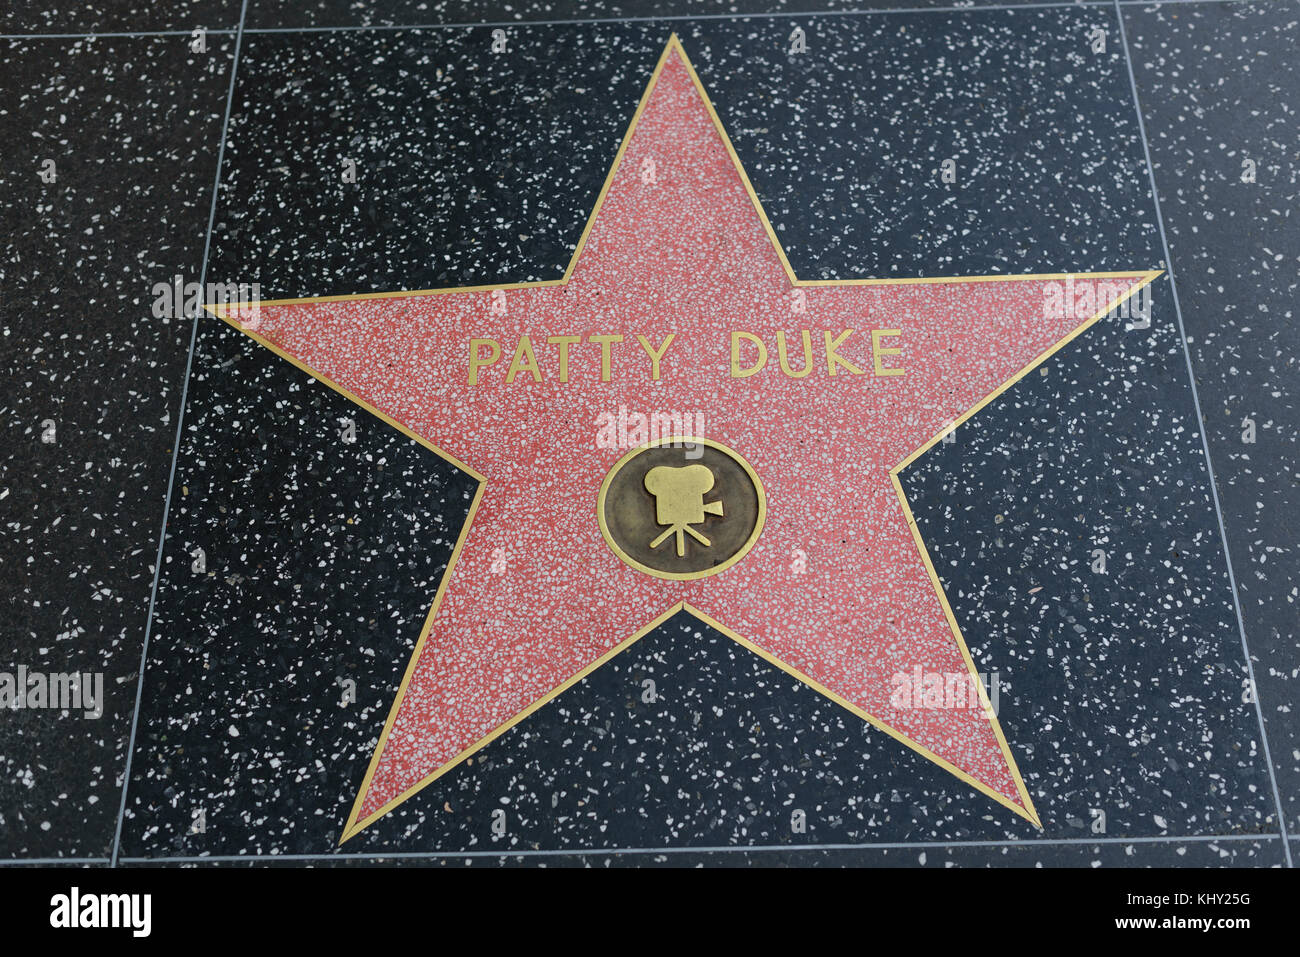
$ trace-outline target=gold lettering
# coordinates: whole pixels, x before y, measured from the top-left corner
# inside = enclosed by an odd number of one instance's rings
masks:
[[[783,372],[788,376],[794,378],[803,378],[811,372],[813,363],[811,336],[809,330],[802,330],[801,334],[804,357],[804,366],[798,373],[791,369],[789,364],[788,349],[784,331],[778,331],[777,338],[779,364]]]
[[[765,345],[759,337],[751,333],[742,331],[732,331],[731,336],[731,378],[740,378],[752,376],[764,367],[768,357],[768,353]],[[741,337],[748,340],[758,347],[758,359],[755,365],[747,369],[741,369],[740,365],[739,344]]]
[[[469,349],[469,385],[477,385],[479,368],[489,366],[497,362],[501,354],[501,349],[499,343],[492,339],[484,338],[475,338],[470,340]],[[481,359],[479,355],[480,346],[488,346],[490,350],[488,359]]]
[[[874,361],[874,372],[876,376],[894,376],[903,375],[905,370],[901,368],[885,368],[882,363],[882,356],[901,355],[903,348],[890,348],[882,347],[880,340],[885,337],[901,337],[901,331],[894,329],[872,330],[872,345]]]
[[[638,334],[636,338],[651,360],[652,366],[652,379],[656,381],[660,380],[660,362],[675,337],[675,333],[669,333],[659,348],[655,350],[644,336]]]
[[[861,375],[864,371],[837,354],[836,349],[852,334],[853,330],[847,329],[833,340],[829,331],[824,331],[824,339],[828,370],[829,376],[835,376],[837,364],[845,367],[851,373]]]
[[[520,337],[517,347],[506,377],[506,384],[512,384],[517,374],[522,371],[530,372],[535,382],[541,382],[541,375],[538,367],[530,337],[525,335]]]
[[[569,345],[581,342],[581,336],[551,336],[547,338],[548,344],[559,345],[558,359],[559,363],[560,382],[565,383],[569,382],[569,367],[568,363],[569,353]]]
[[[620,334],[606,334],[604,335],[589,335],[587,341],[601,344],[601,382],[611,382],[611,344],[623,341],[624,337]]]

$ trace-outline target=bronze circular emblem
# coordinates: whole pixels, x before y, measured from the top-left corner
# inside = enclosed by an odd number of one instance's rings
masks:
[[[754,546],[765,520],[765,497],[761,481],[747,461],[729,448],[711,440],[676,436],[657,440],[629,451],[612,467],[602,483],[597,508],[601,532],[610,547],[626,564],[659,578],[680,580],[699,579],[722,571],[736,563]]]

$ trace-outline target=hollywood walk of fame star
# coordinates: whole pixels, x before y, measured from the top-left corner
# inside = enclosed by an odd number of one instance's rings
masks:
[[[557,281],[267,302],[252,323],[209,309],[477,478],[480,484],[343,833],[350,838],[680,610],[695,615],[1031,822],[1039,818],[982,687],[974,708],[898,695],[900,675],[959,675],[974,683],[975,667],[911,514],[898,476],[902,469],[1055,351],[1159,274],[1143,270],[1073,276],[1069,282],[1104,291],[1085,311],[1045,308],[1066,276],[810,281],[796,278],[698,78],[674,35],[658,62],[564,278]],[[663,449],[663,442],[618,450],[596,440],[597,423],[628,410],[685,412],[701,425],[698,448],[629,470],[619,504],[605,500],[623,466]],[[640,525],[620,521],[639,496],[647,503]]]

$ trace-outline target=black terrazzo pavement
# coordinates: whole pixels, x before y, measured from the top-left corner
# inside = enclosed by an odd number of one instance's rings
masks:
[[[171,0],[166,4],[137,0],[89,0],[89,2],[71,2],[45,7],[35,4],[15,2],[0,8],[0,34],[89,34],[152,31],[192,31],[197,28],[212,30],[234,30],[240,21],[241,0]]]
[[[918,14],[809,20],[809,33],[820,38],[816,56],[790,57],[772,20],[537,26],[522,30],[509,56],[492,56],[490,29],[249,35],[228,148],[226,194],[214,237],[213,271],[261,278],[266,299],[557,278],[567,264],[641,93],[670,33],[676,31],[716,104],[797,274],[811,278],[1046,272],[1149,268],[1162,258],[1130,90],[1112,11],[1087,9]],[[1113,34],[1107,54],[1092,55],[1084,36],[1098,25]],[[958,184],[940,183],[938,164],[951,156],[958,161]],[[358,162],[358,184],[340,182],[344,157]],[[591,108],[597,90],[606,108]]]
[[[5,545],[0,553],[0,671],[104,672],[104,716],[87,721],[81,713],[25,710],[0,713],[0,856],[95,856],[111,852],[146,618],[191,323],[153,318],[151,286],[179,272],[197,280],[217,164],[210,146],[220,137],[233,45],[227,37],[202,58],[190,58],[174,38],[136,38],[0,41],[0,159],[3,228],[0,232],[0,361],[6,376],[0,411],[7,439],[0,457],[0,511]],[[56,182],[44,184],[37,172],[44,158],[55,159]],[[54,421],[53,443],[41,441],[47,419]]]
[[[258,3],[250,11],[247,27],[254,29],[403,26],[433,24],[501,24],[506,27],[548,21],[582,21],[616,18],[699,17],[727,17],[754,14],[772,14],[771,25],[785,38],[809,14],[826,11],[845,13],[885,9],[976,6],[992,4],[1012,7],[1032,0],[909,0],[905,3],[891,3],[886,0],[624,0],[608,3],[597,0],[524,0],[381,0],[359,4],[346,0],[312,0],[295,4]]]
[[[1031,868],[1044,866],[1042,845],[959,845],[771,850],[718,849],[703,851],[626,850],[615,853],[569,854],[538,853],[506,855],[478,854],[471,856],[412,855],[407,857],[351,856],[300,858],[258,858],[254,861],[178,859],[162,862],[144,859],[128,861],[131,866],[167,868],[220,867],[430,867],[459,868],[528,867],[539,868],[698,867],[770,867],[969,868]],[[1097,843],[1081,840],[1051,847],[1051,866],[1087,869],[1108,868],[1236,868],[1279,867],[1284,865],[1280,839]]]
[[[1102,322],[907,470],[906,487],[978,666],[1002,677],[1000,719],[1045,824],[1041,832],[688,616],[676,617],[342,847],[336,841],[468,505],[469,483],[445,463],[214,319],[201,321],[120,848],[124,861],[216,855],[322,855],[324,863],[374,863],[367,855],[432,851],[440,863],[962,866],[1278,866],[1285,854],[1255,706],[1241,697],[1246,667],[1168,277],[1157,280],[1150,331]],[[811,55],[786,55],[787,19],[512,27],[509,56],[491,56],[489,28],[244,34],[209,278],[260,281],[266,298],[549,278],[563,269],[669,28],[681,35],[799,274],[824,277],[1109,270],[1161,266],[1161,240],[1114,6],[808,18]],[[1295,807],[1296,727],[1287,696],[1295,680],[1294,390],[1295,184],[1294,64],[1282,67],[1300,9],[1291,1],[1124,10],[1203,408],[1213,423],[1259,409],[1260,439],[1241,459],[1239,432],[1216,425],[1209,434],[1283,801]],[[0,781],[3,856],[102,855],[111,843],[165,483],[189,324],[104,316],[105,336],[125,324],[142,341],[112,352],[86,413],[124,408],[121,379],[130,379],[142,411],[127,416],[135,478],[97,484],[117,547],[90,556],[133,555],[119,570],[120,622],[88,593],[36,608],[6,549],[4,586],[18,622],[15,654],[34,664],[44,641],[79,624],[123,680],[96,728],[27,713],[0,729],[0,756],[10,765],[39,728],[41,773]],[[193,271],[202,243],[227,78],[173,73],[134,98],[130,120],[203,138],[204,152],[147,175],[156,190],[191,192],[184,251],[166,261],[156,207],[146,235],[114,233],[106,278],[140,270],[134,309],[146,316],[153,272]],[[72,513],[83,493],[12,457],[10,507]],[[1231,187],[1236,142],[1274,160],[1271,201]],[[74,42],[46,40],[19,89],[49,87]],[[4,114],[19,142],[55,111],[14,114]],[[937,160],[952,154],[964,172],[957,188],[937,183]],[[34,395],[67,400],[72,386],[32,375]],[[66,345],[44,358],[66,379],[79,365]],[[162,97],[204,106],[154,117],[146,106]],[[359,184],[337,183],[342,155],[360,158]],[[1201,223],[1206,210],[1243,222],[1242,235]],[[807,845],[919,843],[922,847],[816,850]],[[267,26],[284,13],[253,3],[248,23]],[[327,22],[344,8],[319,4],[300,14]],[[1085,34],[1107,29],[1107,53],[1092,54]],[[32,161],[8,179],[35,193]],[[777,845],[779,852],[708,851],[734,844]],[[942,847],[943,842],[1010,840],[1050,843]],[[619,849],[667,846],[672,855],[619,855]],[[506,837],[490,832],[491,811],[507,811]],[[170,37],[122,43],[172,52]],[[359,423],[355,445],[338,438],[347,416]],[[1095,547],[1107,550],[1107,573],[1089,571]],[[352,679],[358,701],[342,706],[340,679]],[[807,833],[791,833],[793,809],[807,812]],[[641,701],[644,678],[655,679],[659,701]],[[207,571],[192,572],[194,546],[205,548]],[[15,429],[43,417],[16,407]],[[40,363],[24,348],[9,363]]]
[[[1296,699],[1300,686],[1300,408],[1297,398],[1300,370],[1300,127],[1293,93],[1300,81],[1300,3],[1271,6],[1219,4],[1177,11],[1148,8],[1126,12],[1155,173],[1236,576],[1247,641],[1255,660],[1255,678],[1290,834],[1300,833],[1300,728]],[[1247,159],[1256,164],[1254,183],[1243,182]]]

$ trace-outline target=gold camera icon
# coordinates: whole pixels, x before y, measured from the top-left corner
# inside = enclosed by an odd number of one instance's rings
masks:
[[[715,479],[709,467],[699,464],[680,467],[659,466],[649,470],[644,477],[644,486],[655,498],[657,524],[669,527],[649,544],[651,548],[656,548],[672,535],[676,535],[676,553],[680,558],[685,556],[685,535],[689,534],[706,548],[711,545],[710,540],[691,526],[704,523],[706,515],[722,516],[724,512],[722,500],[704,503],[703,496],[714,487]]]

